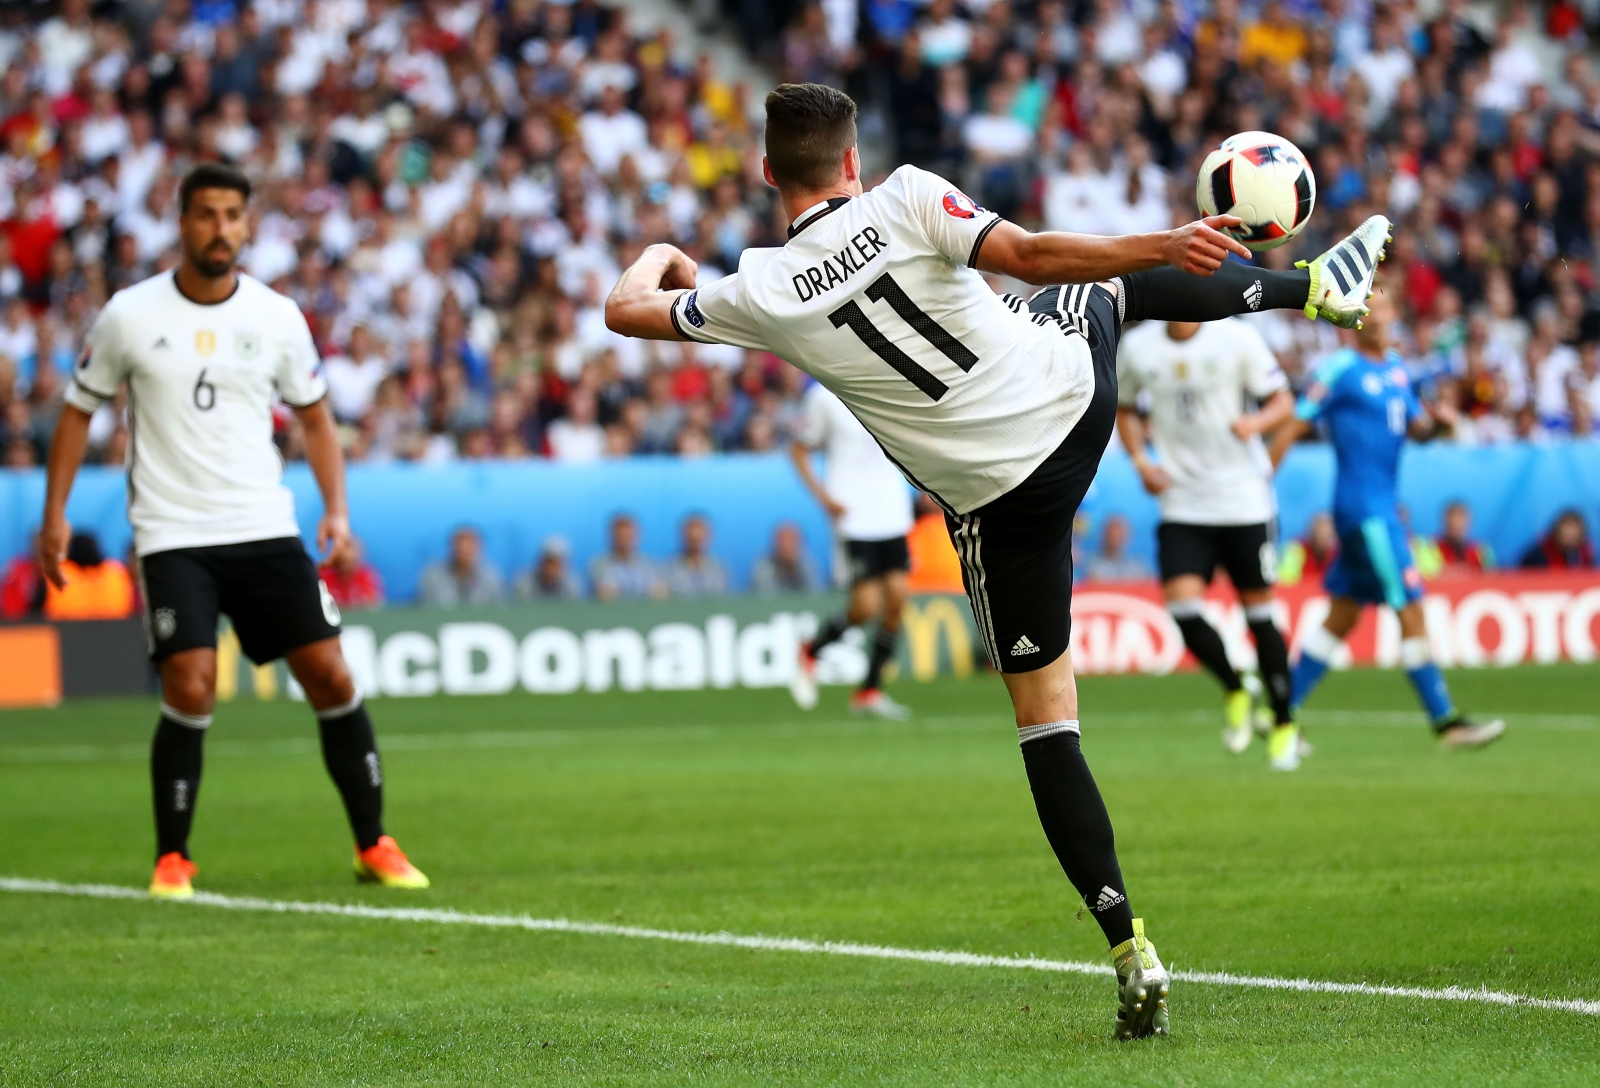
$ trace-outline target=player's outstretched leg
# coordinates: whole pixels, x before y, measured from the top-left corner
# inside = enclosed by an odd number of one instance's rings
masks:
[[[157,860],[149,890],[153,897],[181,899],[193,897],[192,878],[199,870],[188,857],[188,843],[202,770],[204,735],[212,720],[211,714],[188,714],[162,703],[160,719],[152,743],[150,764],[157,839]]]
[[[1125,320],[1211,321],[1265,309],[1300,309],[1312,320],[1319,317],[1341,328],[1357,328],[1366,314],[1378,264],[1383,259],[1391,228],[1388,218],[1374,215],[1326,252],[1292,270],[1279,271],[1259,268],[1236,261],[1227,261],[1210,276],[1193,275],[1168,266],[1120,277],[1124,289],[1123,314]]]
[[[851,699],[850,706],[852,713],[894,720],[907,720],[911,715],[911,711],[888,696],[882,689],[882,676],[885,666],[893,657],[898,640],[906,598],[906,576],[903,571],[891,570],[882,577],[879,604],[880,625],[874,636],[869,652],[869,667],[861,686]]]
[[[343,801],[355,840],[354,870],[358,880],[396,888],[421,889],[429,887],[429,879],[411,863],[392,838],[383,832],[382,769],[371,720],[341,654],[337,638],[328,638],[288,652],[288,663],[316,712],[324,763]]]
[[[1271,708],[1273,724],[1269,737],[1269,759],[1276,769],[1296,769],[1300,758],[1308,754],[1310,746],[1302,739],[1291,708],[1292,681],[1286,640],[1274,621],[1272,601],[1246,604],[1245,616],[1256,647],[1265,696]]]

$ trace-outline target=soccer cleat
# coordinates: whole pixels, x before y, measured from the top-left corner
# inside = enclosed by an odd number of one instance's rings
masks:
[[[1263,684],[1259,675],[1253,672],[1247,672],[1240,675],[1244,690],[1251,696],[1251,724],[1255,734],[1263,739],[1267,738],[1275,722]]]
[[[895,701],[879,689],[864,689],[856,692],[850,696],[849,708],[852,715],[874,717],[890,720],[908,720],[911,716],[911,709]]]
[[[1241,754],[1249,747],[1252,737],[1252,697],[1247,690],[1242,689],[1226,694],[1225,699],[1225,724],[1222,734],[1223,745],[1230,753]]]
[[[158,858],[148,892],[152,897],[170,899],[190,899],[195,895],[191,880],[198,871],[197,865],[175,850]]]
[[[1301,759],[1299,728],[1296,724],[1290,723],[1274,728],[1268,742],[1269,766],[1274,771],[1294,771],[1299,769]]]
[[[1118,1006],[1115,1023],[1115,1035],[1120,1040],[1130,1040],[1155,1035],[1168,1035],[1170,1030],[1167,1003],[1171,982],[1170,975],[1162,964],[1153,945],[1145,938],[1142,918],[1133,920],[1134,936],[1111,951],[1118,984]]]
[[[816,659],[807,645],[799,647],[797,663],[789,681],[789,691],[796,705],[803,710],[813,710],[818,702],[818,688],[816,678]]]
[[[1383,260],[1392,229],[1389,220],[1380,214],[1369,218],[1347,237],[1310,262],[1297,262],[1296,267],[1308,268],[1310,275],[1310,291],[1303,311],[1309,319],[1321,318],[1338,327],[1349,329],[1360,328],[1364,317],[1370,311],[1367,302],[1371,297],[1378,264]]]
[[[365,850],[357,850],[354,861],[354,871],[359,882],[380,884],[386,887],[408,889],[427,889],[430,885],[428,878],[410,862],[391,836],[385,835],[380,837],[377,844]]]
[[[1437,731],[1440,746],[1452,748],[1477,748],[1486,746],[1499,738],[1505,731],[1505,722],[1500,719],[1482,723],[1474,723],[1460,717]]]

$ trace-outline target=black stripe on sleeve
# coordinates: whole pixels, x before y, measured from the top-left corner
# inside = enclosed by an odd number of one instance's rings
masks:
[[[1001,217],[995,216],[981,231],[975,240],[966,263],[968,267],[975,267],[981,247],[989,234],[997,225],[1003,221]]]
[[[72,380],[74,386],[83,391],[103,401],[108,401],[114,398],[114,393],[103,393],[88,386],[75,377]]]

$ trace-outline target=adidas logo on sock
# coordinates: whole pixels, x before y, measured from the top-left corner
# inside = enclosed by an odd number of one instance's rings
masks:
[[[1125,901],[1124,895],[1107,886],[1103,887],[1091,909],[1097,912],[1102,911]]]
[[[1244,301],[1251,311],[1255,311],[1260,309],[1264,295],[1264,289],[1261,281],[1257,280],[1244,290],[1243,295]]]
[[[1040,652],[1040,648],[1035,644],[1024,634],[1017,641],[1010,652],[1012,656],[1023,656]]]

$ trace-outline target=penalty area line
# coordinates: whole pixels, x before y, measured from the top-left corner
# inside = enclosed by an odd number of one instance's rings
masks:
[[[265,913],[312,915],[616,937],[781,952],[929,963],[947,966],[1023,970],[1110,977],[1114,970],[1107,964],[1026,957],[985,955],[958,951],[913,949],[858,943],[670,930],[519,915],[494,915],[433,908],[389,908],[327,902],[274,900],[199,892],[179,905]],[[1560,1011],[1600,1017],[1600,1000],[1542,998],[1506,992],[1458,987],[1429,988],[1242,975],[1232,973],[1174,970],[1174,980],[1200,984],[1296,992],[1412,998]],[[0,892],[118,900],[149,900],[148,893],[140,888],[98,884],[72,884],[46,880],[0,877]]]

